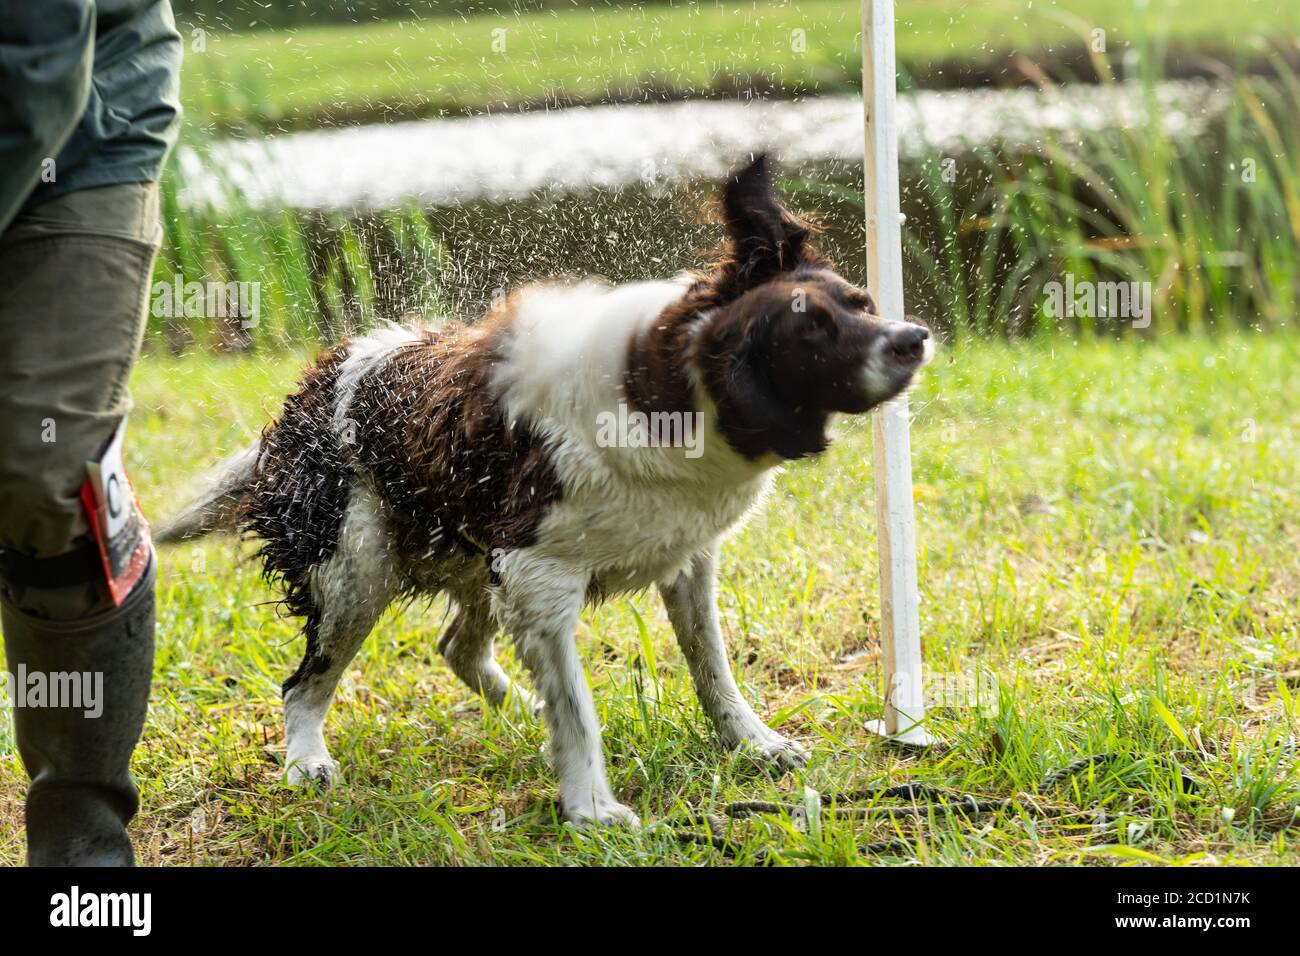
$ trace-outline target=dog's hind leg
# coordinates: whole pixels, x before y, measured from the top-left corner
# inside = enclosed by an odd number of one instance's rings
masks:
[[[287,743],[286,772],[288,783],[314,782],[325,785],[332,784],[339,770],[329,753],[324,740],[324,721],[339,681],[381,614],[397,593],[399,578],[377,501],[370,491],[358,487],[351,495],[335,552],[312,572],[311,586],[313,605],[306,624],[307,650],[300,667],[283,685]]]
[[[782,736],[768,727],[746,702],[735,682],[721,632],[715,593],[716,562],[711,550],[696,555],[689,567],[670,583],[660,585],[660,591],[671,623],[690,670],[701,703],[726,747],[747,749],[765,761],[784,769],[806,764],[807,753],[801,745]]]
[[[537,714],[542,704],[532,694],[511,680],[494,658],[494,638],[497,627],[487,594],[479,596],[458,598],[459,611],[438,643],[438,649],[458,677],[495,707],[500,707],[513,697],[530,713]]]

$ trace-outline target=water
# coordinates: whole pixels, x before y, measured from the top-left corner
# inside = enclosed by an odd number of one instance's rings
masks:
[[[656,191],[688,179],[718,179],[742,157],[763,149],[774,151],[789,168],[828,161],[860,165],[863,148],[862,100],[855,96],[830,96],[790,101],[700,101],[602,106],[332,129],[212,144],[205,159],[191,147],[180,150],[183,204],[222,203],[223,180],[254,207],[285,205],[298,209],[361,212],[395,208],[413,202],[427,208],[512,200],[553,201],[560,197],[632,186]],[[1227,103],[1227,89],[1204,80],[1162,82],[1148,94],[1136,84],[1064,86],[1045,93],[1033,89],[925,91],[900,96],[900,161],[905,166],[928,156],[957,156],[986,145],[1032,146],[1048,136],[1067,142],[1089,131],[1144,123],[1152,106],[1170,133],[1194,138]]]
[[[508,288],[535,279],[584,274],[620,281],[668,276],[707,264],[722,237],[712,206],[718,182],[740,159],[757,150],[771,150],[782,160],[782,189],[789,208],[821,226],[816,244],[851,281],[865,282],[862,182],[862,103],[856,96],[837,96],[793,101],[695,101],[579,108],[336,129],[210,144],[204,152],[181,150],[180,201],[207,225],[217,257],[244,220],[222,212],[232,192],[242,194],[238,205],[258,209],[291,208],[306,238],[312,292],[301,301],[326,341],[379,316],[391,318],[430,310],[430,290],[437,288],[437,311],[473,319]],[[984,280],[992,291],[1010,287],[1013,300],[998,315],[1024,315],[1032,288],[1010,270],[1024,255],[1010,231],[996,241],[995,254],[976,275],[984,219],[1013,153],[1085,139],[1095,150],[1098,131],[1136,129],[1148,136],[1157,120],[1175,140],[1201,142],[1214,157],[1231,91],[1209,81],[1190,80],[1155,85],[1072,86],[1041,93],[1032,89],[927,91],[900,97],[900,194],[909,237],[933,257],[955,254],[963,265],[945,264],[943,273],[964,289]],[[922,257],[908,253],[903,264],[908,308],[942,330],[948,325],[954,291],[933,280]],[[422,218],[440,249],[437,261],[414,260],[393,242],[390,212]],[[1104,209],[1105,200],[1073,183],[1064,192],[1090,208]],[[346,231],[359,242],[369,279],[352,282],[357,256]],[[218,277],[241,265],[230,259],[210,268]],[[936,193],[936,166],[944,172],[941,197]],[[995,147],[997,156],[971,155]]]

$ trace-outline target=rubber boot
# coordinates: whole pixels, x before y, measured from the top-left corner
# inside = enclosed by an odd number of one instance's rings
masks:
[[[138,795],[129,770],[130,758],[142,731],[150,689],[154,650],[154,559],[146,573],[121,606],[79,620],[53,621],[34,618],[0,598],[0,615],[9,672],[40,675],[89,673],[102,676],[96,707],[99,716],[88,716],[84,699],[81,707],[20,706],[25,690],[13,681],[14,725],[19,752],[32,782],[25,807],[29,866],[133,866],[134,857],[126,826],[138,808]]]

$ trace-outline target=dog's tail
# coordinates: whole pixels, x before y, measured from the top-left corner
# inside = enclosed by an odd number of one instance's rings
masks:
[[[176,515],[153,533],[153,541],[160,543],[174,543],[198,538],[214,532],[232,532],[237,530],[240,508],[250,489],[260,453],[260,441],[230,456],[199,482],[198,495]]]

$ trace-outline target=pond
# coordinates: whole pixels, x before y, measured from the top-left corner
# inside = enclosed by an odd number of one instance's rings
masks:
[[[771,149],[790,167],[836,160],[860,165],[863,149],[863,110],[861,97],[840,95],[796,100],[698,101],[598,106],[342,128],[212,144],[204,161],[194,149],[182,149],[183,203],[220,202],[224,186],[234,187],[251,207],[284,204],[298,209],[368,211],[397,208],[412,199],[427,207],[452,206],[472,201],[541,200],[597,189],[664,186],[693,178],[719,178],[745,154]],[[1032,146],[1050,134],[1067,142],[1100,129],[1144,125],[1153,111],[1169,134],[1195,136],[1226,104],[1225,90],[1204,80],[1168,81],[1148,90],[1137,84],[1063,86],[1043,92],[1027,88],[921,91],[899,97],[900,162],[906,165],[930,156],[954,157],[986,146]]]
[[[821,228],[819,244],[849,278],[863,282],[862,103],[855,95],[795,100],[697,101],[574,108],[344,128],[183,147],[178,154],[178,206],[194,221],[215,222],[216,246],[224,249],[241,229],[229,215],[294,216],[301,223],[311,279],[289,298],[318,336],[329,340],[377,319],[430,311],[429,287],[437,284],[436,312],[479,315],[495,296],[521,281],[570,274],[596,274],[614,281],[667,275],[705,263],[719,238],[710,203],[717,181],[741,159],[759,150],[772,150],[781,161],[786,202]],[[1032,291],[1062,266],[1052,261],[1066,240],[1113,242],[1105,197],[1079,183],[1076,170],[1061,181],[1045,161],[1029,172],[1049,180],[1053,194],[1100,214],[1077,228],[1054,217],[1055,239],[1040,239],[1033,283],[1013,270],[1027,259],[1012,231],[1048,236],[1036,223],[990,228],[989,204],[1025,171],[1022,160],[1081,143],[1085,156],[1108,136],[1128,136],[1126,148],[1141,153],[1149,141],[1203,144],[1221,134],[1232,91],[1210,80],[920,92],[900,96],[900,176],[909,247],[904,266],[909,308],[944,329],[956,300],[983,298],[983,328],[1011,332],[1018,321],[1033,321]],[[414,215],[437,249],[436,264],[413,262],[394,224]],[[1164,184],[1149,177],[1139,201],[1158,196]],[[1217,156],[1214,176],[1229,161],[1223,150],[1204,150]],[[350,274],[360,261],[367,274],[358,282]],[[1052,215],[1026,203],[1029,216]]]

